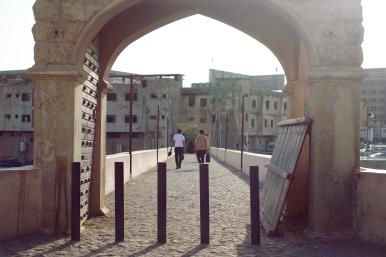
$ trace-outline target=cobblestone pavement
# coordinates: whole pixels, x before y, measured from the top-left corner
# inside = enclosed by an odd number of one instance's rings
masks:
[[[114,218],[113,214],[114,198],[113,193],[107,197],[107,207],[112,211],[106,216],[93,219],[86,221],[84,225],[85,229],[81,235],[81,242],[75,243],[66,238],[54,237],[46,235],[37,235],[24,238],[20,240],[4,242],[0,243],[0,256],[177,256],[269,256],[276,257],[280,256],[341,257],[373,257],[386,256],[386,249],[354,240],[343,240],[329,239],[306,235],[301,232],[283,230],[283,236],[268,238],[262,233],[261,246],[254,246],[250,245],[249,224],[249,191],[248,178],[237,172],[227,169],[214,160],[210,163],[210,246],[200,246],[199,197],[199,185],[198,166],[193,155],[186,155],[181,169],[176,170],[173,157],[168,163],[167,184],[168,188],[167,211],[167,243],[163,245],[156,244],[156,198],[157,190],[156,186],[157,176],[155,171],[148,172],[130,181],[125,188],[125,241],[121,243],[114,243]]]

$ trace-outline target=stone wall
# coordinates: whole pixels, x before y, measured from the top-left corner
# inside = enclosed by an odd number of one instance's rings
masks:
[[[37,233],[40,229],[41,207],[41,192],[40,188],[41,176],[41,172],[32,166],[23,166],[25,167],[11,168],[0,168],[0,207],[0,240],[13,239],[29,234]]]
[[[354,211],[355,213],[355,230],[357,235],[363,240],[382,245],[386,245],[386,205],[384,205],[386,193],[386,171],[366,169],[362,169],[359,173],[356,174],[357,180],[356,199],[356,203]]]

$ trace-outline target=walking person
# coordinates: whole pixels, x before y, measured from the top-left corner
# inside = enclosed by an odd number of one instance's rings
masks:
[[[207,137],[205,135],[203,130],[200,130],[200,132],[197,136],[195,140],[195,146],[197,161],[200,163],[204,163],[204,158],[206,153],[208,149]]]
[[[185,138],[182,134],[181,131],[182,133],[181,129],[178,129],[176,134],[173,137],[173,145],[175,149],[175,157],[176,169],[182,168],[181,167],[181,162],[183,157],[185,142]]]

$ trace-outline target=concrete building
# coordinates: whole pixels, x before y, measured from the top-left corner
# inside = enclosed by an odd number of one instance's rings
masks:
[[[183,105],[183,126],[187,131],[188,143],[197,133],[200,128],[205,130],[209,135],[212,146],[226,147],[232,149],[241,149],[242,119],[242,97],[244,96],[245,117],[244,122],[244,149],[253,152],[269,152],[273,149],[275,138],[277,134],[277,123],[289,117],[288,98],[279,90],[269,90],[272,88],[283,88],[283,84],[278,85],[278,81],[284,82],[284,75],[255,76],[251,76],[215,70],[210,70],[210,83],[194,83],[191,88],[183,88],[182,93]],[[265,81],[258,85],[257,81]]]
[[[182,75],[176,74],[162,74],[141,76],[123,72],[111,71],[109,82],[113,86],[112,91],[107,94],[107,129],[106,154],[128,151],[129,147],[129,125],[130,75],[134,75],[134,85],[135,91],[133,105],[133,150],[149,149],[155,147],[157,116],[157,104],[160,108],[159,137],[159,147],[165,147],[167,142],[166,133],[170,134],[176,129],[176,124],[181,118],[180,110],[181,102]],[[34,83],[27,78],[24,69],[15,71],[0,71],[0,161],[3,161],[3,166],[14,166],[32,163],[33,159],[33,135]],[[146,88],[141,87],[138,83],[139,76],[146,81]]]
[[[7,161],[8,163],[3,163],[3,166],[14,166],[32,163],[33,157],[33,111],[34,107],[33,86],[33,82],[30,80],[25,78],[25,71],[4,71],[0,73],[0,161]]]
[[[133,109],[133,150],[147,149],[156,148],[157,116],[157,106],[159,106],[160,113],[159,118],[159,147],[165,147],[170,140],[167,142],[167,134],[171,134],[176,128],[176,123],[181,120],[181,99],[182,75],[177,74],[147,75],[143,76],[135,75],[133,80],[134,86]],[[113,90],[107,94],[107,154],[128,151],[129,147],[129,127],[130,117],[129,113],[130,93],[130,78],[129,74],[111,73],[109,81],[113,86]],[[146,79],[146,87],[142,86],[138,78]]]
[[[366,69],[368,77],[363,80],[361,86],[361,102],[363,102],[364,106],[363,108],[367,110],[368,115],[365,121],[365,124],[361,124],[361,139],[365,141],[365,135],[368,128],[369,134],[369,142],[386,142],[386,68],[375,68],[373,69]]]

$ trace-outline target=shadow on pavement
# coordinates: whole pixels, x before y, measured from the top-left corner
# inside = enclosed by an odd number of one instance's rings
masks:
[[[197,245],[197,246],[193,248],[187,252],[180,256],[183,257],[190,257],[195,255],[202,250],[208,247],[208,245]]]

